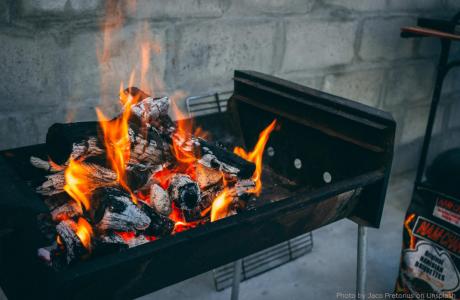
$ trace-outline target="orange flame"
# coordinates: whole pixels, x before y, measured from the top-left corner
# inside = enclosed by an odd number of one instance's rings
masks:
[[[84,207],[86,210],[90,210],[90,201],[88,196],[92,189],[91,182],[88,175],[88,170],[81,162],[71,159],[66,169],[64,174],[65,180],[65,184],[64,189],[79,205]]]
[[[414,213],[410,215],[409,215],[405,221],[404,223],[404,227],[405,227],[410,238],[410,240],[409,245],[410,249],[415,249],[415,238],[409,224],[413,221],[416,215]]]
[[[213,222],[226,217],[228,212],[228,208],[232,201],[233,197],[227,188],[225,188],[214,200],[212,204],[211,213],[211,222]]]
[[[128,132],[129,128],[128,119],[129,121],[131,106],[131,99],[129,99],[125,105],[122,115],[116,119],[110,120],[98,109],[96,110],[100,126],[103,132],[107,158],[112,168],[117,175],[117,181],[124,189],[132,194],[132,192],[127,183],[126,174],[126,167],[130,157],[130,147],[131,145]]]
[[[271,122],[272,123],[268,126],[260,133],[258,141],[254,149],[250,152],[246,152],[243,148],[239,147],[235,147],[234,153],[243,158],[254,163],[255,163],[256,167],[255,171],[251,179],[255,182],[255,186],[253,190],[249,191],[249,193],[253,193],[259,196],[262,190],[262,183],[261,179],[262,169],[262,162],[264,150],[267,142],[271,133],[274,129],[276,124],[276,119]]]
[[[86,219],[80,217],[78,220],[77,225],[76,235],[78,236],[84,247],[90,251],[91,249],[91,239],[94,234],[91,226],[87,221]]]
[[[191,164],[195,163],[198,159],[194,152],[193,145],[191,145],[191,137],[199,138],[197,137],[206,138],[208,134],[199,127],[194,129],[193,119],[189,118],[183,114],[176,104],[176,101],[171,101],[171,107],[173,112],[175,116],[177,125],[176,130],[173,135],[172,144],[172,152],[178,162],[185,164]],[[185,95],[180,95],[173,98],[177,98]]]

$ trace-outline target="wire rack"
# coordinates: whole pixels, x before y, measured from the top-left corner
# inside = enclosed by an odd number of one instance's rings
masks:
[[[261,274],[298,258],[310,252],[313,247],[313,236],[311,232],[295,238],[246,257],[242,259],[242,267],[241,280],[243,281]],[[191,96],[186,99],[186,105],[190,117],[194,117],[204,115],[218,113],[226,111],[228,100],[233,91],[225,91],[218,93],[213,93],[197,96]],[[233,284],[234,263],[230,263],[213,270],[214,281],[216,290],[221,291]]]

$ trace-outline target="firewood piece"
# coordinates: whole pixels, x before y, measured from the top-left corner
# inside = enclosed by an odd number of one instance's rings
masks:
[[[42,195],[50,196],[53,195],[61,193],[64,191],[65,179],[64,172],[61,171],[61,172],[46,176],[46,180],[43,182],[41,186],[37,187],[36,192]]]
[[[139,204],[143,212],[149,217],[151,221],[149,227],[142,232],[150,236],[161,237],[170,235],[174,228],[174,222],[168,218],[158,213],[152,208],[144,202],[140,201]]]
[[[175,174],[171,179],[168,191],[171,198],[180,209],[185,210],[192,209],[196,207],[201,199],[200,194],[200,190],[197,183],[190,178],[190,176],[183,174]]]
[[[130,163],[134,164],[139,163],[151,165],[156,165],[161,164],[167,161],[169,156],[169,147],[165,143],[160,135],[155,128],[149,128],[147,134],[137,133],[134,129],[130,128],[129,132],[131,141],[131,146]]]
[[[252,191],[255,189],[255,183],[253,180],[249,179],[245,179],[243,180],[239,180],[235,185],[233,189],[232,189],[237,197],[239,197]]]
[[[54,243],[46,247],[38,248],[37,253],[38,257],[49,266],[54,268],[57,269],[66,264],[65,261],[65,256],[63,252],[56,242],[54,242]]]
[[[169,216],[172,210],[172,203],[170,198],[168,194],[160,185],[153,183],[150,187],[150,206],[158,213],[165,216]]]
[[[201,211],[200,207],[201,197],[200,190],[197,183],[190,178],[190,176],[183,174],[175,174],[171,179],[170,184],[168,189],[169,195],[171,199],[175,204],[182,212],[184,216],[187,221],[191,221],[195,219],[200,217],[200,213]]]
[[[62,164],[66,162],[72,152],[74,144],[82,143],[92,136],[97,138],[99,127],[98,122],[79,122],[75,123],[64,124],[58,123],[52,125],[48,130],[46,138],[46,144],[47,152],[51,159],[58,164]]]
[[[114,188],[99,188],[94,191],[91,199],[93,206],[90,213],[92,218],[97,225],[97,229],[100,231],[112,230],[119,231],[133,231],[146,229],[150,223],[150,218],[135,205],[132,201],[129,194],[121,190]]]
[[[168,114],[169,107],[170,101],[168,97],[156,98],[148,97],[131,106],[131,113],[135,116],[140,120],[142,124],[152,124],[152,122],[159,120],[160,116],[163,116]]]
[[[126,174],[128,186],[133,190],[136,190],[145,185],[148,181],[152,173],[151,169],[144,166],[142,165],[136,164],[134,165],[129,165],[126,169]]]
[[[73,220],[69,219],[61,221],[56,227],[56,230],[62,241],[65,247],[66,251],[66,260],[68,264],[86,254],[87,252],[79,238],[76,233],[77,231],[77,224]]]
[[[99,156],[105,153],[105,151],[102,146],[103,145],[99,145],[98,139],[95,137],[89,137],[88,139],[79,143],[74,143],[72,147],[72,151],[69,157],[75,160],[77,159]]]
[[[86,168],[89,182],[90,180],[94,186],[107,186],[112,185],[116,183],[117,176],[115,172],[109,169],[96,164],[81,164],[82,167]],[[55,195],[64,192],[65,180],[65,175],[63,171],[61,172],[46,176],[47,180],[40,186],[36,189],[37,193],[48,196]]]
[[[234,173],[240,178],[245,179],[250,178],[253,174],[255,170],[255,164],[246,160],[231,152],[225,149],[201,139],[198,139],[201,147],[202,157],[200,160],[205,165],[212,168],[216,168],[220,169],[225,172],[230,173]]]
[[[128,244],[117,234],[113,232],[109,231],[103,234],[99,235],[95,241],[96,246],[93,248],[95,248],[94,255],[104,254],[116,252],[128,248]]]
[[[201,190],[204,190],[211,186],[215,185],[222,182],[222,177],[223,179],[222,173],[221,171],[210,168],[203,165],[197,164],[195,168],[196,172],[196,180]]]
[[[54,173],[62,171],[63,168],[56,164],[52,164],[49,162],[41,159],[37,157],[31,156],[30,158],[30,162],[33,166],[37,168],[42,169],[48,172]]]
[[[127,241],[128,247],[131,248],[150,242],[144,235],[140,235],[132,238]]]
[[[50,212],[52,217],[53,221],[57,222],[75,217],[80,216],[83,214],[82,207],[76,202],[72,200],[71,200],[66,203],[62,205],[57,207]]]

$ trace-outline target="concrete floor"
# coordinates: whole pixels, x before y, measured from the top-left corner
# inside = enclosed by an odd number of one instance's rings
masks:
[[[355,287],[356,261],[357,225],[349,220],[342,220],[313,232],[314,244],[313,251],[305,256],[240,284],[240,299],[288,300],[293,299],[340,299],[336,293],[354,293]],[[367,291],[375,293],[391,292],[394,286],[398,267],[401,243],[402,221],[411,196],[413,177],[411,173],[392,177],[383,216],[381,229],[369,229],[368,250],[368,262]],[[201,300],[206,299],[213,300],[230,299],[230,288],[220,292],[215,291],[213,283],[212,273],[208,272],[177,284],[139,298],[143,300],[157,299],[166,300],[192,299]],[[6,300],[6,298],[0,289],[0,300]]]

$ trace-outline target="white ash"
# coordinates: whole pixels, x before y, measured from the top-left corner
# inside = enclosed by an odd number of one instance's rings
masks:
[[[102,218],[97,226],[99,230],[103,231],[108,230],[125,231],[142,230],[146,229],[149,225],[151,221],[149,217],[143,212],[132,202],[130,198],[122,195],[112,196],[111,199],[112,203],[107,207]]]
[[[216,169],[236,177],[240,170],[237,168],[222,162],[217,159],[213,154],[209,153],[208,153],[204,155],[198,160],[198,164],[199,163],[206,167]]]
[[[169,216],[172,210],[172,203],[167,192],[160,186],[157,184],[152,184],[150,187],[150,206],[156,210],[159,213],[165,216]]]
[[[46,176],[46,181],[42,183],[42,185],[38,187],[37,186],[36,192],[42,195],[51,196],[63,192],[65,184],[65,177],[64,172],[61,171],[61,172],[54,174]]]
[[[168,97],[157,98],[155,99],[151,97],[148,97],[131,107],[131,112],[135,115],[140,119],[141,119],[144,124],[149,124],[153,121],[157,120],[162,116],[167,115],[169,109],[170,101]]]

